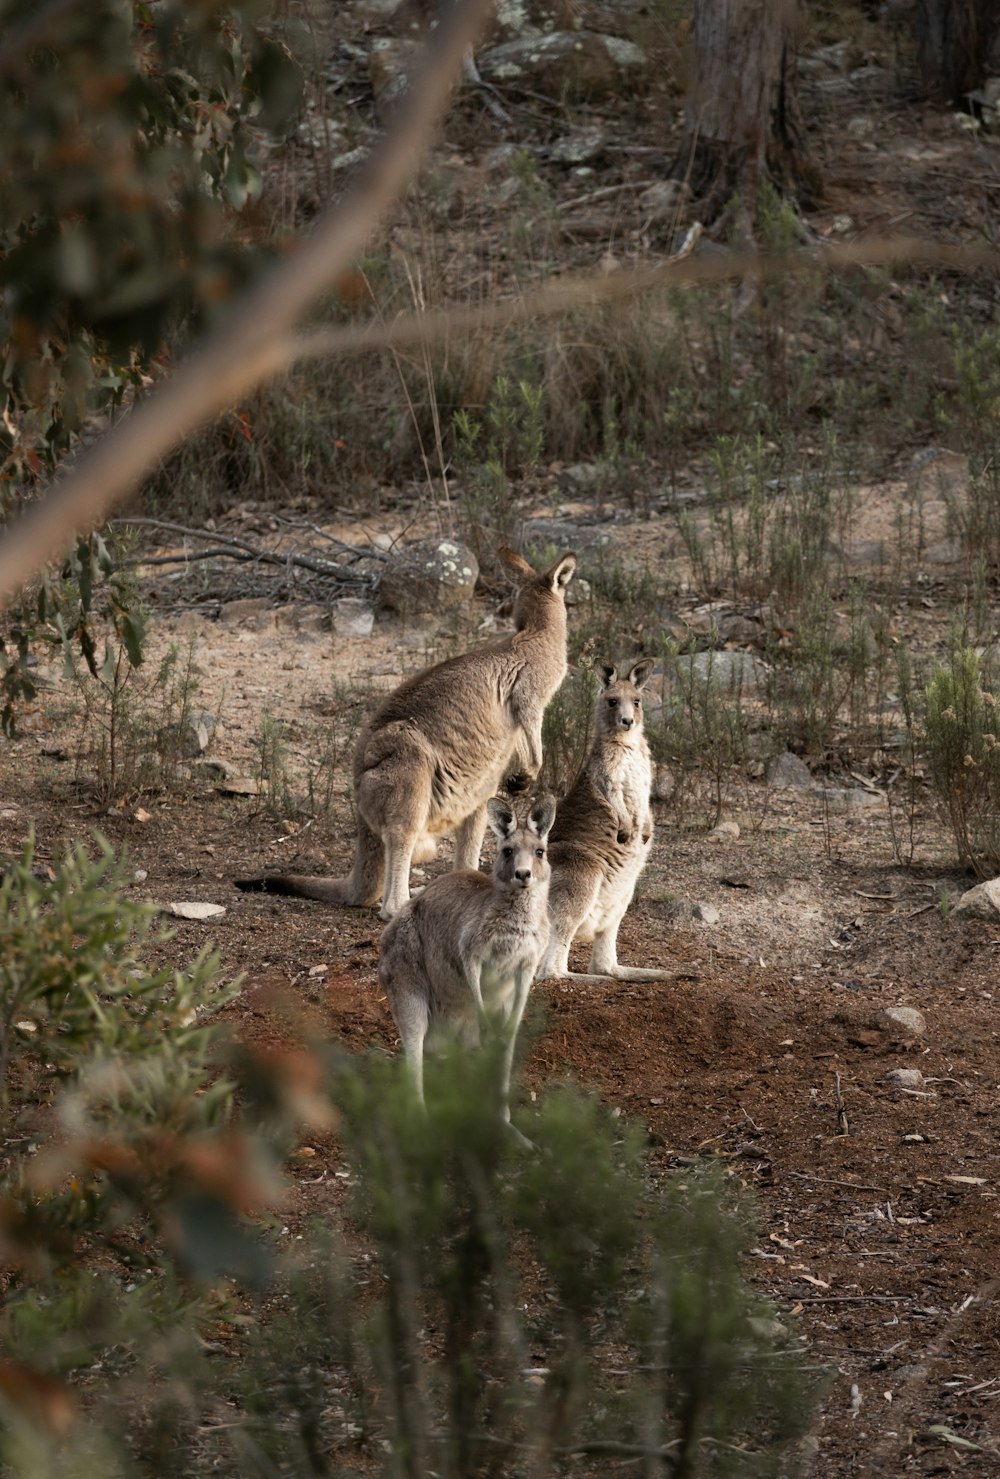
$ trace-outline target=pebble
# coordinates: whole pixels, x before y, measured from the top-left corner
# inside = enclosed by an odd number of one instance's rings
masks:
[[[969,918],[996,921],[1000,918],[1000,878],[994,878],[979,884],[963,893],[954,906],[953,914]]]
[[[734,821],[726,820],[717,824],[707,835],[707,841],[739,840],[740,835],[740,826]]]
[[[697,902],[693,905],[692,912],[693,918],[709,926],[717,925],[721,919],[720,911],[711,903],[703,902]]]
[[[898,1068],[890,1071],[886,1076],[886,1081],[896,1087],[917,1090],[921,1089],[925,1082],[924,1077],[920,1070],[912,1068]]]
[[[884,1009],[879,1015],[879,1025],[913,1037],[922,1036],[926,1031],[926,1021],[922,1013],[914,1008],[903,1006],[895,1006]]]

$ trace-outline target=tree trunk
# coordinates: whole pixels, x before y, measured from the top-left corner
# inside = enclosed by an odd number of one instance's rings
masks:
[[[1000,32],[1000,8],[996,0],[917,0],[914,11],[914,26],[917,40],[919,65],[928,86],[955,104],[962,104],[965,95],[982,86],[988,71],[990,48]]]
[[[711,220],[734,194],[739,196],[751,220],[756,218],[760,183],[769,178],[782,190],[793,186],[815,194],[817,177],[805,158],[800,117],[794,89],[794,52],[798,26],[799,0],[695,0],[693,31],[693,71],[684,111],[684,133],[672,173],[685,180],[702,203],[701,218]]]

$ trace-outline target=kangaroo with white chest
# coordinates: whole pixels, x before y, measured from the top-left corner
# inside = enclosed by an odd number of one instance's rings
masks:
[[[382,895],[381,918],[389,921],[409,897],[410,864],[434,857],[438,836],[455,832],[455,869],[478,868],[486,821],[486,801],[503,785],[514,795],[526,792],[542,766],[542,716],[566,673],[566,591],[577,565],[574,554],[564,554],[542,573],[510,549],[501,549],[498,557],[519,586],[513,613],[515,632],[426,669],[406,680],[381,703],[360,734],[354,757],[354,788],[358,817],[358,836],[352,870],[342,880],[277,874],[235,881],[237,887],[355,906],[373,905]]]
[[[617,957],[617,934],[649,856],[653,830],[650,796],[653,769],[643,727],[641,692],[655,664],[650,659],[635,663],[623,678],[612,664],[600,667],[601,686],[595,712],[596,732],[592,747],[571,789],[559,805],[550,836],[549,942],[538,971],[538,978],[563,977],[595,983],[608,978],[648,981],[665,979],[662,971],[619,965]],[[592,942],[589,974],[572,973],[568,967],[569,948],[574,939]]]
[[[536,801],[522,829],[512,808],[495,797],[488,802],[488,821],[498,840],[492,878],[473,870],[442,874],[402,907],[381,936],[379,972],[421,1100],[423,1096],[423,1052],[426,1038],[450,1032],[472,1047],[477,1045],[483,1016],[504,1018],[506,1038],[502,1091],[502,1114],[509,1123],[509,1091],[515,1040],[535,973],[546,944],[549,871],[545,844],[556,809],[551,797]]]

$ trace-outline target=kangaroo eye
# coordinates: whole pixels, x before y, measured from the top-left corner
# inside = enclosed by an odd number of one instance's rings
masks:
[[[511,857],[513,854],[513,849],[510,847],[504,847],[502,850],[502,855],[505,857]]]
[[[618,698],[608,698],[608,707],[614,708],[618,706],[619,702]]]
[[[540,858],[544,858],[545,854],[545,850],[542,848],[537,848],[536,851],[536,856]]]
[[[634,701],[634,706],[637,708],[641,707],[641,700],[637,698]]]

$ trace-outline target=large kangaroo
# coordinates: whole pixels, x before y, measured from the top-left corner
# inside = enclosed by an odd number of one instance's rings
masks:
[[[596,733],[591,750],[568,794],[559,804],[550,839],[549,942],[538,972],[539,980],[556,975],[594,983],[611,977],[645,981],[665,979],[661,971],[618,965],[617,934],[649,855],[653,826],[649,799],[652,777],[650,756],[643,729],[641,691],[654,665],[650,659],[635,664],[623,679],[613,665],[603,665],[595,718]],[[574,938],[593,941],[589,974],[571,973],[568,968],[568,951]]]
[[[410,864],[434,856],[437,836],[455,831],[455,869],[478,868],[486,822],[486,801],[503,785],[514,794],[526,791],[542,766],[541,731],[544,710],[566,674],[566,590],[576,568],[576,556],[567,552],[542,574],[511,550],[501,549],[498,557],[519,585],[513,613],[514,633],[426,669],[406,680],[383,702],[361,732],[354,756],[354,785],[359,831],[353,867],[346,878],[333,880],[289,874],[237,881],[237,886],[355,906],[373,905],[382,894],[381,919],[390,920],[409,897]]]
[[[489,822],[498,839],[492,878],[473,870],[442,874],[402,907],[381,936],[379,972],[421,1100],[423,1096],[423,1051],[426,1037],[450,1029],[470,1045],[478,1045],[482,1017],[501,1015],[507,1020],[502,1089],[502,1114],[509,1123],[509,1090],[515,1040],[534,975],[545,948],[548,933],[547,906],[549,880],[546,840],[556,810],[552,798],[537,800],[522,830],[511,807],[494,797],[487,804]]]

